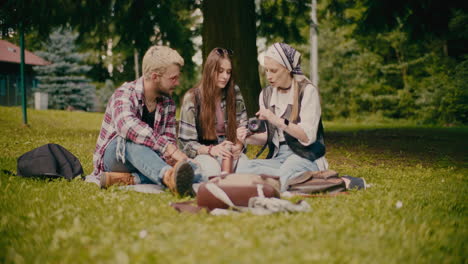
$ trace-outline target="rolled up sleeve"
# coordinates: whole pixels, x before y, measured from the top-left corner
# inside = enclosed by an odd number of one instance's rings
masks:
[[[306,142],[298,140],[301,144],[306,146],[311,144],[316,141],[317,132],[321,115],[321,109],[319,96],[317,88],[309,84],[305,89],[301,103],[301,107],[300,116],[301,122],[297,123],[304,131],[308,139]]]
[[[178,146],[188,157],[193,158],[198,155],[198,149],[203,145],[198,142],[198,135],[196,127],[196,111],[195,106],[193,102],[193,97],[190,93],[186,93],[184,97],[183,103],[181,108],[180,117],[178,139]]]
[[[236,114],[237,122],[239,127],[244,127],[248,124],[247,123],[248,118],[245,104],[239,87],[237,85],[236,88]]]

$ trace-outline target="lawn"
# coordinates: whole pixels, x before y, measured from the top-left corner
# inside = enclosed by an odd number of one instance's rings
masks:
[[[467,263],[468,247],[467,213],[468,131],[467,127],[420,127],[411,122],[343,122],[325,122],[328,161],[333,169],[341,173],[365,178],[371,185],[370,189],[330,198],[307,198],[313,210],[308,213],[284,214],[269,216],[255,216],[247,214],[232,216],[191,215],[178,213],[168,205],[177,199],[169,193],[155,195],[113,189],[101,190],[96,185],[76,179],[70,182],[63,180],[48,182],[20,178],[0,172],[0,263],[255,263]],[[59,111],[29,111],[29,127],[21,126],[21,112],[19,108],[0,107],[0,169],[16,171],[16,158],[23,153],[46,143],[59,143],[79,158],[86,174],[92,171],[92,155],[103,114]]]

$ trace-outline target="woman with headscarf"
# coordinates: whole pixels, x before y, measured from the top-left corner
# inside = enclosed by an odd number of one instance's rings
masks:
[[[243,143],[268,146],[269,150],[266,159],[240,160],[237,169],[236,173],[250,173],[276,175],[280,177],[282,191],[287,191],[286,180],[296,177],[306,171],[314,171],[325,170],[329,167],[325,157],[324,132],[321,117],[320,99],[318,90],[302,72],[300,65],[301,54],[286,43],[275,43],[267,49],[263,65],[265,69],[267,79],[270,85],[263,89],[259,98],[260,109],[256,114],[260,120],[266,120],[267,132],[250,135],[249,130],[243,127],[237,129],[238,139]]]

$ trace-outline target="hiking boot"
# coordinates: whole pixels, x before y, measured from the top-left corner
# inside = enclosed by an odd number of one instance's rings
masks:
[[[112,185],[118,184],[121,185],[134,185],[134,175],[133,177],[130,173],[124,172],[104,172],[104,174],[102,174],[100,178],[100,182],[101,188],[106,188]]]
[[[177,195],[183,196],[188,195],[193,196],[192,186],[194,175],[194,171],[191,165],[186,161],[178,161],[173,168],[167,170],[163,177],[163,183],[169,188],[171,192],[175,193]]]

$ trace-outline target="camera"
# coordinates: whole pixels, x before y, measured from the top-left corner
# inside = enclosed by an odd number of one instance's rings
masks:
[[[247,126],[247,127],[251,134],[257,133],[261,133],[266,132],[266,124],[265,120],[261,120],[255,117],[251,117],[253,118],[249,118]]]

